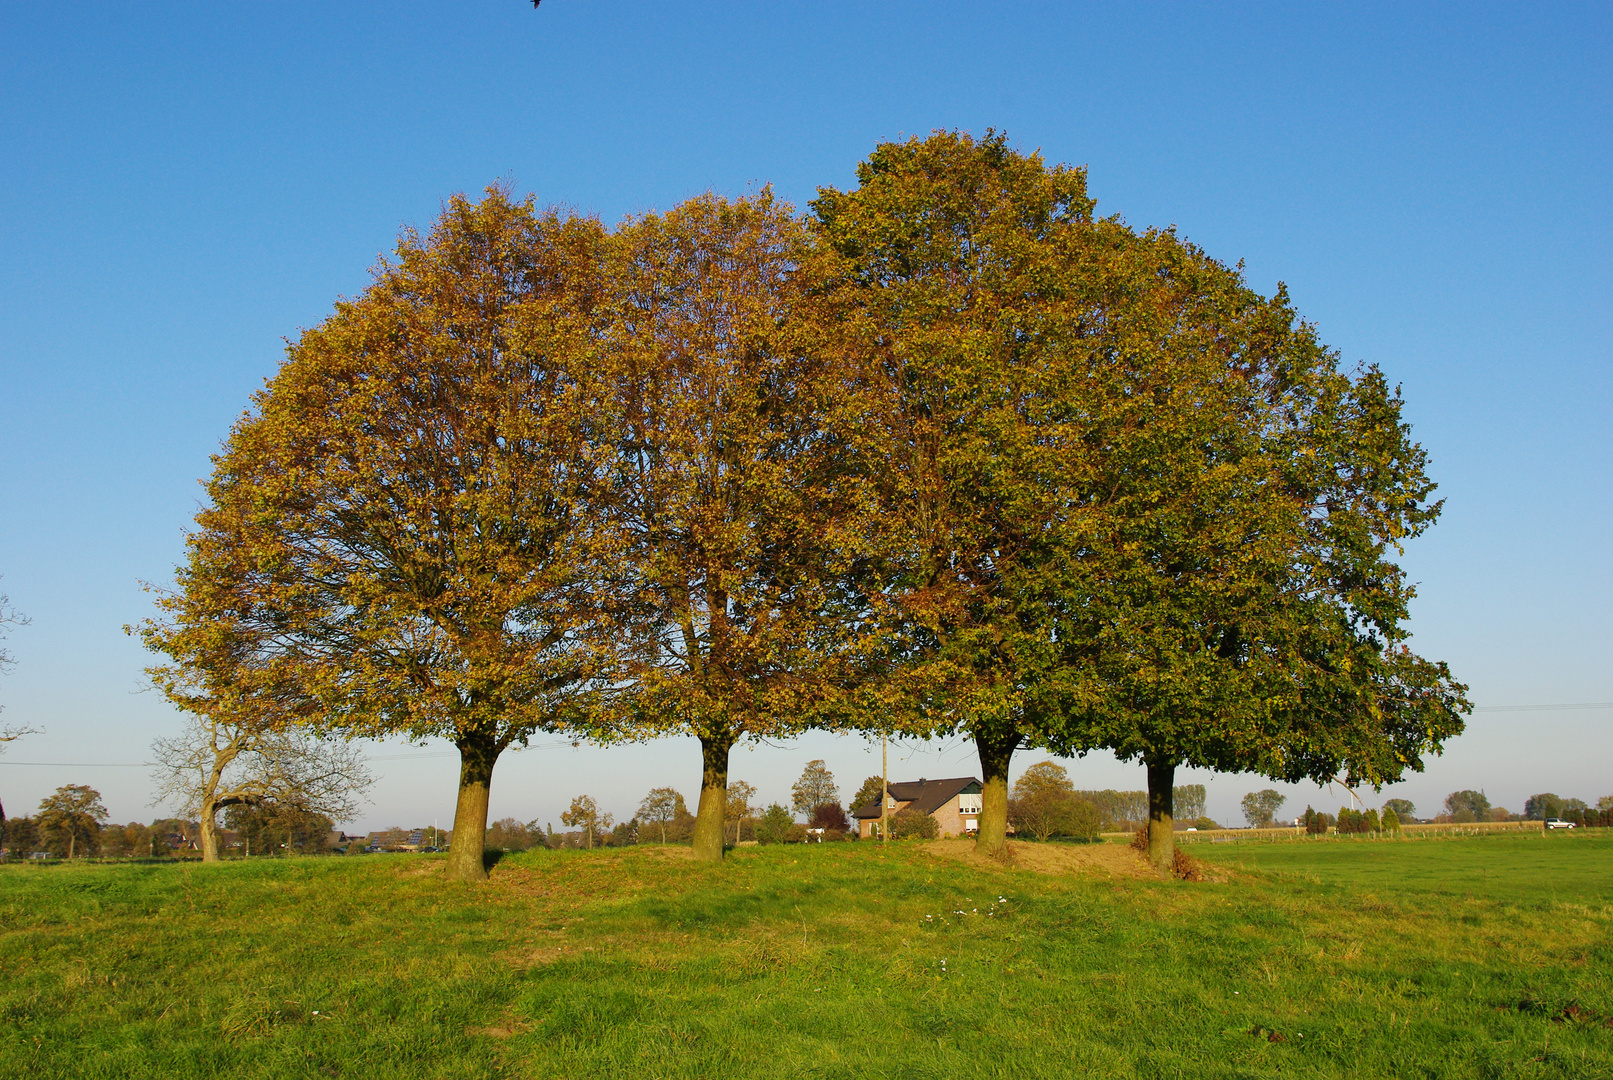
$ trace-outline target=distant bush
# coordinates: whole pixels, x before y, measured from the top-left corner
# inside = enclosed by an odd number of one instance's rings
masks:
[[[1383,812],[1381,820],[1381,826],[1383,831],[1388,832],[1400,832],[1401,824],[1395,810],[1386,808]]]
[[[918,839],[936,839],[939,835],[939,826],[933,817],[909,808],[904,808],[891,817],[892,838],[897,840]]]
[[[806,825],[798,823],[792,823],[784,834],[783,842],[790,843],[805,843],[809,836]]]
[[[1336,831],[1341,834],[1364,834],[1373,830],[1369,829],[1364,812],[1345,807],[1340,809],[1336,819]]]
[[[849,821],[846,811],[837,803],[829,803],[817,806],[812,812],[810,820],[810,827],[843,832],[849,828]]]
[[[1372,808],[1364,812],[1364,818],[1367,831],[1373,833],[1377,833],[1381,831],[1383,827],[1377,811]]]
[[[773,803],[756,822],[755,827],[756,838],[760,844],[770,844],[787,842],[789,832],[795,824],[791,813],[779,804]]]
[[[1333,823],[1332,819],[1324,813],[1315,810],[1308,805],[1306,810],[1300,821],[1308,834],[1315,835],[1324,835]]]

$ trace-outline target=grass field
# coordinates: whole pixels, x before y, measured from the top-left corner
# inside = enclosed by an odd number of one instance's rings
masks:
[[[221,865],[0,866],[0,1075],[7,1077],[884,1077],[902,1079],[1001,1077],[1613,1077],[1613,844],[1608,835],[1514,834],[1458,839],[1194,846],[1223,882],[1181,883],[1102,874],[1051,874],[967,864],[916,846],[871,843],[739,849],[721,867],[692,864],[681,849],[532,852],[503,859],[487,886],[445,886],[437,856],[288,859]]]

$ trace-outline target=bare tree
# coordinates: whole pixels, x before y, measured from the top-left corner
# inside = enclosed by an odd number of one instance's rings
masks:
[[[728,783],[725,805],[725,813],[728,819],[734,821],[735,833],[734,841],[736,845],[740,842],[743,822],[755,813],[750,801],[756,796],[756,788],[747,782],[734,780]]]
[[[31,620],[11,606],[9,599],[5,594],[0,593],[0,642],[4,641],[8,627],[19,627],[27,624]],[[28,735],[40,733],[37,729],[4,725],[0,729],[0,753],[3,753],[5,744]],[[8,671],[15,662],[9,651],[0,646],[0,674]],[[4,833],[5,817],[3,805],[0,805],[0,836]]]
[[[641,802],[638,812],[639,819],[645,822],[658,824],[662,844],[666,844],[666,824],[675,819],[679,808],[683,803],[683,797],[675,789],[668,787],[651,789]]]
[[[296,730],[277,730],[260,726],[244,718],[213,712],[194,712],[180,736],[154,741],[153,748],[157,769],[154,775],[159,801],[198,817],[202,861],[218,862],[217,812],[230,806],[275,803],[306,813],[324,814],[339,821],[352,816],[358,796],[373,782],[357,749],[349,744],[321,740]]]
[[[593,798],[587,795],[579,795],[574,798],[568,810],[561,814],[562,823],[572,827],[584,829],[586,836],[586,846],[591,849],[596,835],[604,832],[609,829],[614,820],[611,814],[601,812]]]

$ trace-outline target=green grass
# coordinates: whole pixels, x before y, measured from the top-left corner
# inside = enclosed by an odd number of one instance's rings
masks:
[[[1464,839],[1193,846],[1229,878],[1216,884],[1073,878],[964,866],[904,845],[743,848],[718,867],[694,865],[675,851],[534,852],[504,859],[487,886],[446,886],[433,856],[269,860],[223,865],[0,866],[0,1077],[889,1077],[901,1080],[1008,1077],[1613,1077],[1613,1029],[1570,1007],[1613,1014],[1613,836],[1505,836]]]

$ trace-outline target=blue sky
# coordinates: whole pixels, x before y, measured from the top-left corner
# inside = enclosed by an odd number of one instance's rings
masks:
[[[0,681],[4,721],[45,729],[0,757],[0,800],[20,814],[61,783],[94,783],[117,820],[154,817],[145,769],[87,763],[140,763],[176,718],[140,681],[146,657],[120,630],[150,611],[139,582],[168,580],[219,440],[281,358],[284,339],[321,320],[407,225],[427,225],[447,195],[500,181],[610,221],[711,189],[732,194],[764,181],[801,206],[820,184],[844,186],[876,142],[940,128],[997,129],[1053,161],[1087,165],[1099,208],[1141,226],[1172,225],[1269,292],[1280,280],[1346,363],[1377,362],[1400,384],[1447,503],[1443,520],[1404,557],[1421,588],[1412,623],[1419,652],[1447,660],[1481,706],[1613,701],[1613,575],[1609,571],[1613,298],[1613,9],[1605,5],[1506,5],[670,4],[505,0],[446,4],[0,5],[0,587],[34,622],[9,636],[17,667]],[[1449,790],[1478,786],[1514,810],[1536,790],[1594,799],[1612,792],[1613,709],[1481,713],[1426,774],[1391,788],[1429,813]],[[696,790],[700,759],[692,741],[638,747],[530,750],[499,766],[492,811],[548,821],[583,790],[624,818],[651,785]],[[441,745],[375,747],[381,781],[357,825],[415,824],[452,817],[454,758]],[[825,757],[849,790],[878,765],[860,740],[819,736],[735,753],[734,773],[780,799],[808,757]],[[966,745],[903,749],[900,775],[959,775],[977,769]],[[1070,765],[1079,787],[1142,787],[1142,769],[1093,755]],[[1214,817],[1238,822],[1237,799],[1264,780],[1205,775]],[[1343,795],[1297,785],[1291,797],[1335,808]]]

